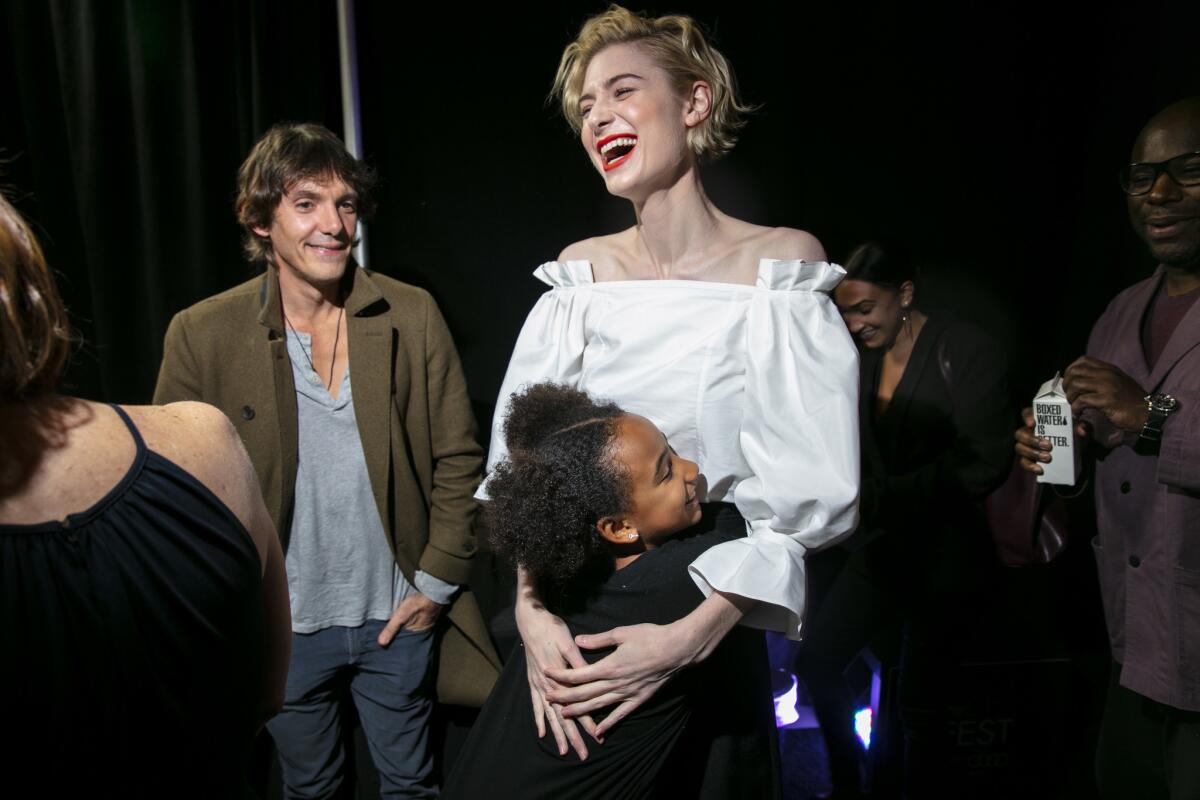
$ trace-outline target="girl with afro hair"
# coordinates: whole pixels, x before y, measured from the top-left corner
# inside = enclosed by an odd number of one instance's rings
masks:
[[[740,517],[732,507],[702,506],[703,479],[695,463],[679,457],[653,422],[566,386],[539,383],[513,396],[503,427],[509,458],[493,471],[487,515],[494,549],[527,572],[549,610],[561,617],[574,636],[642,623],[665,624],[684,617],[704,599],[688,572],[688,564],[710,547],[742,535]],[[444,789],[442,797],[629,798],[696,795],[714,742],[747,720],[720,702],[721,688],[736,680],[746,661],[733,652],[735,638],[719,645],[711,657],[696,667],[682,672],[653,698],[622,719],[620,726],[582,758],[566,754],[551,737],[536,736],[524,648],[516,648],[482,711]],[[730,515],[732,524],[697,525],[705,514]],[[762,770],[771,769],[772,752],[761,752]],[[585,658],[598,661],[607,651],[595,651]]]

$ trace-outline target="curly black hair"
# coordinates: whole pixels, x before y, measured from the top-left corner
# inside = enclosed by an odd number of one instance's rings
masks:
[[[599,519],[629,510],[628,476],[611,454],[619,419],[626,413],[614,403],[597,403],[585,393],[561,384],[542,383],[528,387],[512,397],[503,426],[510,458],[495,469],[489,483],[490,501],[486,513],[493,549],[530,572],[545,595],[562,595],[576,578],[612,572],[612,556],[595,526]]]

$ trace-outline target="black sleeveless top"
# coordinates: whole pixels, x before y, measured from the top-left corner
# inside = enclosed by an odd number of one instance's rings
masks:
[[[136,456],[125,477],[92,508],[61,521],[30,525],[0,525],[0,719],[8,744],[0,746],[0,782],[4,795],[50,797],[237,797],[244,793],[244,768],[262,704],[264,640],[259,556],[248,533],[228,507],[188,472],[148,448],[124,410],[114,406],[136,442]]]

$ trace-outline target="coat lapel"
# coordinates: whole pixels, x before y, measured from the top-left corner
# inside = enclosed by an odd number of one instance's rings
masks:
[[[394,343],[395,335],[387,312],[389,307],[386,300],[364,270],[354,267],[352,288],[346,302],[348,343],[354,408],[362,446],[372,489],[385,531],[392,533],[392,517],[389,509],[388,492],[391,464],[391,409],[395,364]]]
[[[264,278],[258,322],[262,328],[268,347],[269,371],[273,378],[274,400],[278,430],[278,445],[281,458],[281,491],[275,518],[278,522],[280,536],[285,546],[288,542],[297,468],[298,434],[298,417],[293,376],[282,319],[282,307],[277,268],[270,264]]]
[[[1160,288],[1163,279],[1161,267],[1155,274],[1154,278],[1134,290],[1128,305],[1128,317],[1119,325],[1122,333],[1119,339],[1114,340],[1115,355],[1113,361],[1142,387],[1151,387],[1151,369],[1147,361],[1141,334],[1143,321]],[[1163,364],[1170,348],[1159,357],[1159,365]],[[1131,330],[1134,335],[1127,335]]]
[[[1171,336],[1165,348],[1159,357],[1147,381],[1142,384],[1151,394],[1160,390],[1160,386],[1173,368],[1185,355],[1200,344],[1200,300],[1197,300],[1180,321]]]
[[[860,354],[860,376],[859,409],[860,438],[865,474],[883,474],[883,462],[878,440],[874,406],[877,393],[881,366],[879,354],[873,351],[867,351]]]
[[[888,427],[893,432],[904,430],[906,426],[906,421],[914,395],[915,387],[919,385],[924,371],[928,368],[939,369],[936,365],[929,367],[930,362],[934,360],[934,345],[940,337],[944,327],[940,320],[933,317],[928,317],[914,345],[907,364],[896,387],[891,403],[886,413],[894,416],[894,423]],[[889,455],[895,460],[896,438],[894,434],[886,444]]]

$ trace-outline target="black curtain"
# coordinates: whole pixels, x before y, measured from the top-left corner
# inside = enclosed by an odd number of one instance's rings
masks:
[[[338,131],[341,121],[335,8],[332,2],[205,0],[16,0],[3,5],[0,66],[6,104],[0,115],[0,143],[6,162],[3,181],[15,191],[16,205],[39,230],[83,343],[67,372],[65,390],[87,397],[122,402],[149,402],[156,376],[166,324],[177,310],[248,278],[255,271],[241,256],[239,231],[231,211],[236,169],[257,137],[278,119],[319,120]]]
[[[803,227],[817,234],[835,259],[863,239],[881,234],[908,240],[925,268],[923,300],[981,322],[1010,345],[1021,397],[1082,350],[1089,326],[1112,296],[1151,268],[1127,224],[1113,176],[1143,120],[1172,99],[1200,92],[1200,51],[1190,39],[1191,4],[1178,0],[1088,5],[1085,11],[1054,7],[988,9],[764,3],[721,4],[705,0],[686,8],[712,29],[737,71],[746,98],[760,105],[732,156],[705,169],[708,190],[721,208],[759,223]],[[0,121],[5,181],[18,192],[18,205],[39,227],[84,343],[67,375],[67,390],[96,399],[141,403],[150,397],[166,324],[174,311],[250,277],[231,209],[236,169],[259,134],[279,120],[316,120],[341,133],[335,3],[274,0],[1,0],[0,84],[9,88]],[[481,420],[486,423],[517,329],[540,289],[528,273],[573,240],[618,229],[633,221],[627,204],[606,195],[560,118],[544,101],[562,46],[598,4],[578,2],[518,15],[508,7],[459,8],[357,0],[364,157],[381,172],[380,211],[368,238],[372,267],[431,289],[451,322]]]
[[[690,12],[710,28],[735,67],[747,100],[760,105],[731,157],[705,168],[706,186],[718,207],[756,223],[801,227],[818,234],[835,260],[863,239],[883,235],[908,241],[925,270],[920,301],[982,324],[1009,345],[1016,398],[1026,402],[1037,385],[1082,352],[1089,327],[1113,296],[1153,268],[1127,222],[1115,177],[1142,122],[1167,102],[1200,92],[1194,0],[1069,4],[917,4],[696,2],[651,10]],[[150,400],[169,316],[256,273],[244,259],[231,205],[237,168],[258,136],[277,120],[316,121],[342,131],[335,0],[0,0],[0,177],[39,231],[84,344],[68,369],[65,390],[89,398],[130,403]],[[540,7],[432,5],[356,0],[365,159],[380,171],[379,213],[369,230],[370,266],[433,291],[459,345],[483,433],[519,326],[542,288],[529,273],[576,239],[618,230],[633,221],[628,204],[608,196],[561,119],[544,102],[562,47],[605,0]],[[1064,631],[1100,607],[1093,585],[1076,578],[1062,581]],[[1102,634],[1086,629],[1086,638],[1107,665]],[[1013,614],[1014,627],[1038,628],[1034,615]]]
[[[1200,49],[1194,43],[1191,2],[1059,4],[733,3],[697,0],[651,9],[692,13],[714,32],[748,100],[759,105],[731,156],[705,169],[706,189],[720,208],[760,224],[801,227],[816,233],[835,260],[867,237],[886,236],[909,242],[924,272],[920,301],[981,324],[1010,346],[1017,397],[1027,403],[1038,385],[1083,351],[1091,324],[1118,290],[1149,274],[1152,266],[1128,225],[1115,177],[1140,126],[1162,105],[1200,91]],[[414,21],[410,7],[379,0],[357,0],[365,152],[383,176],[380,212],[369,239],[375,266],[432,290],[450,318],[481,420],[486,424],[516,333],[542,287],[529,274],[574,240],[621,229],[634,221],[628,203],[609,197],[560,116],[544,103],[562,48],[602,2],[568,3],[517,14],[508,6],[429,7]]]

